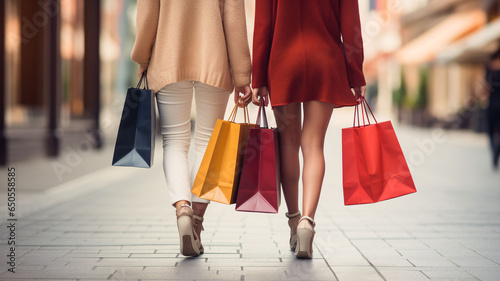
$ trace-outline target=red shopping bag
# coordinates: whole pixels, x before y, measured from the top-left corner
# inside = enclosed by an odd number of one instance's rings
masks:
[[[261,99],[257,121],[257,127],[250,130],[247,146],[246,147],[244,161],[237,195],[236,208],[237,211],[243,211],[269,213],[277,213],[279,208],[281,195],[280,190],[281,179],[280,176],[280,165],[277,129],[268,129],[263,100]]]
[[[346,128],[342,129],[342,148],[343,182],[344,201],[345,205],[350,205],[372,203],[389,199],[416,192],[415,186],[407,164],[392,125],[390,121],[378,123],[375,118],[365,99],[362,97],[362,102],[356,107],[355,112],[355,121],[357,114],[358,126],[354,123],[352,128]],[[359,112],[358,106],[362,109],[363,125],[360,127]],[[369,110],[375,122],[371,125],[367,109]],[[368,121],[368,125],[365,124],[365,114]]]

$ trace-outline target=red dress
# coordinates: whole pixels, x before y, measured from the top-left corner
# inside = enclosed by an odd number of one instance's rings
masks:
[[[253,71],[252,86],[255,88],[267,86],[270,94],[271,103],[273,107],[298,102],[305,102],[314,100],[332,103],[337,107],[358,104],[350,88],[366,85],[362,70],[363,58],[363,47],[359,15],[358,0],[256,0],[256,6],[253,51]]]

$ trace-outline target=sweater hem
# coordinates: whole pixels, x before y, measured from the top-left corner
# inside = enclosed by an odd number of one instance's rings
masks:
[[[155,73],[152,71],[148,73],[148,80],[150,87],[155,93],[157,92],[167,85],[170,84],[182,81],[198,81],[211,86],[230,91],[233,91],[234,87],[233,82],[231,76],[227,77],[222,73],[195,71],[197,70],[179,70],[175,71]]]

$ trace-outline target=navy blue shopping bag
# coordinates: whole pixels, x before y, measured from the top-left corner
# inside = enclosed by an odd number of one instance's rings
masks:
[[[142,76],[136,88],[130,87],[127,92],[116,141],[112,164],[114,166],[121,166],[150,168],[153,163],[155,135],[155,121],[156,115],[155,110],[154,95],[153,91],[149,89],[147,81],[147,71],[145,71]],[[144,80],[144,88],[139,88]]]

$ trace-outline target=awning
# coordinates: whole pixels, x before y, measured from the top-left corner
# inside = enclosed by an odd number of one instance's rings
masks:
[[[396,52],[396,59],[402,64],[419,64],[434,61],[438,53],[439,53],[452,43],[475,31],[485,24],[486,20],[486,14],[480,9],[453,14],[432,28],[421,35],[404,46]]]
[[[451,45],[438,54],[437,59],[440,63],[457,62],[485,62],[489,55],[496,51],[499,47],[500,33],[500,18],[490,23],[478,31]]]

